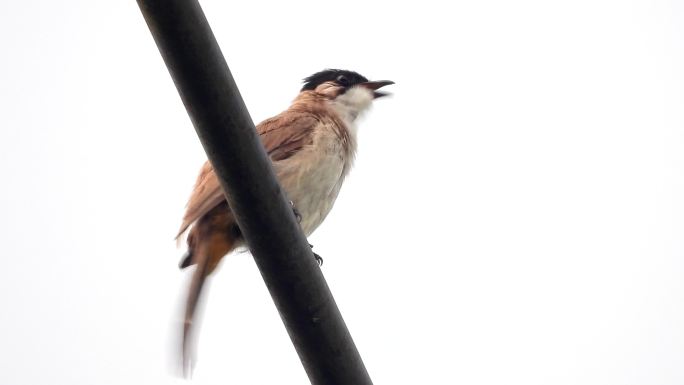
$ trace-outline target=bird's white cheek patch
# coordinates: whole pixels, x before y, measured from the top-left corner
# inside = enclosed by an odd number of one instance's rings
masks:
[[[373,100],[373,92],[367,88],[361,87],[354,87],[338,97],[335,101],[339,112],[344,116],[351,118],[350,120],[354,120],[357,116],[369,108]]]

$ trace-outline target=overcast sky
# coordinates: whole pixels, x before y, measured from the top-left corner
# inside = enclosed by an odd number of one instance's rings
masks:
[[[684,2],[651,0],[400,2],[233,2],[206,0],[201,2],[255,122],[281,112],[296,95],[302,78],[326,67],[352,69],[372,79],[394,79],[393,97],[379,100],[360,126],[358,159],[328,219],[309,239],[326,261],[322,268],[375,384],[673,385],[684,383],[684,34]],[[173,373],[182,297],[189,275],[176,267],[182,252],[172,241],[204,153],[135,1],[125,1],[3,1],[0,5],[0,236],[3,263],[0,272],[0,384],[183,384]],[[308,381],[250,254],[229,255],[213,279],[204,315],[194,384],[304,384]]]

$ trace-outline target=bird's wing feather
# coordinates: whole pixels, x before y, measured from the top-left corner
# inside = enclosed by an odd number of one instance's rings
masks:
[[[176,236],[176,240],[186,231],[193,222],[219,204],[224,199],[223,192],[210,162],[206,161],[203,165],[198,176],[194,187],[188,202],[181,226]]]
[[[315,115],[303,112],[299,113],[288,112],[267,120],[257,126],[257,131],[260,137],[261,141],[272,161],[275,162],[289,158],[303,147],[313,143],[313,132],[319,120]]]
[[[290,157],[303,147],[313,142],[313,131],[319,120],[314,114],[304,112],[296,113],[290,112],[286,114],[280,114],[261,123],[256,127],[262,143],[273,163]],[[224,194],[217,177],[211,164],[207,161],[202,167],[187,205],[186,211],[179,231],[176,236],[176,240],[188,229],[190,225],[225,200]]]

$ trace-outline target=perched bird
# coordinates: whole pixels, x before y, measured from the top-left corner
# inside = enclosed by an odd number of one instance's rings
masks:
[[[390,81],[371,81],[356,72],[344,70],[328,69],[305,78],[301,91],[287,110],[257,125],[256,129],[273,165],[277,177],[287,196],[291,201],[303,232],[308,236],[320,225],[332,208],[342,184],[353,163],[356,149],[356,119],[371,106],[373,100],[385,95],[379,88],[394,83]],[[176,238],[178,240],[187,231],[187,254],[180,264],[181,268],[196,265],[187,295],[183,333],[183,369],[192,364],[190,336],[195,312],[204,281],[215,269],[223,257],[243,243],[241,233],[210,163],[206,162],[201,169]]]

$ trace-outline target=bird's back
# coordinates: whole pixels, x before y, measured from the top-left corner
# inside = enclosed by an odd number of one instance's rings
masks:
[[[313,93],[305,92],[296,99],[288,110],[262,122],[256,127],[262,143],[272,162],[278,179],[289,198],[301,212],[303,219],[302,228],[308,236],[317,227],[331,209],[342,182],[351,165],[356,147],[356,139],[342,119],[322,100]],[[211,164],[207,160],[201,169],[187,205],[181,226],[176,236],[177,239],[195,222],[225,200],[221,186]]]

